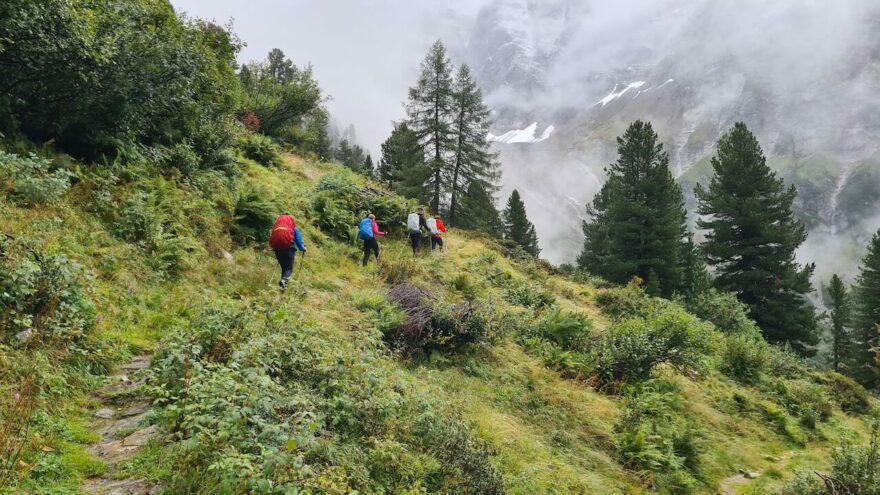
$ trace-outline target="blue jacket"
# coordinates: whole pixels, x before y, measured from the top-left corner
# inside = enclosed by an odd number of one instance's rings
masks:
[[[304,245],[303,238],[298,226],[294,228],[294,233],[293,246],[297,251],[305,252],[306,249]]]

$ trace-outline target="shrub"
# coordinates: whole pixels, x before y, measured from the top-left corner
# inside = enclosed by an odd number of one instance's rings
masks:
[[[0,234],[0,328],[3,344],[32,347],[40,344],[75,353],[83,353],[82,343],[95,324],[95,313],[93,305],[82,289],[78,280],[81,276],[81,268],[64,256],[50,254],[27,248],[24,241],[13,241]]]
[[[757,340],[743,334],[727,335],[724,341],[721,356],[720,370],[727,375],[737,380],[749,383],[756,383],[764,372],[768,371],[770,362],[770,352],[769,345],[761,339]]]
[[[267,190],[253,189],[246,189],[240,193],[235,205],[234,220],[231,233],[234,240],[240,244],[260,243],[266,241],[279,211],[278,207],[271,198]]]
[[[383,256],[382,261],[378,268],[379,274],[386,283],[393,286],[407,282],[413,278],[419,272],[419,268],[414,259],[409,256],[390,258],[387,256]]]
[[[555,302],[555,296],[544,290],[536,284],[522,281],[511,281],[504,292],[504,298],[507,302],[535,310],[550,306]]]
[[[714,338],[711,327],[695,318],[679,308],[671,307],[649,320],[638,318],[629,320],[616,324],[602,340],[597,351],[597,377],[602,385],[607,386],[619,382],[636,382],[646,380],[657,365],[667,363],[681,370],[698,370],[702,368],[702,357],[713,344]]]
[[[467,300],[472,301],[476,299],[479,291],[477,286],[473,282],[472,278],[465,273],[459,273],[449,281],[450,287],[461,294]]]
[[[565,312],[555,308],[544,313],[535,326],[533,332],[539,337],[553,342],[564,349],[574,349],[580,351],[586,351],[592,325],[584,314]]]
[[[596,296],[597,303],[605,313],[615,320],[638,317],[649,318],[662,309],[672,305],[667,301],[650,297],[646,294],[644,289],[637,283],[633,282],[624,287],[618,287],[599,291]]]
[[[272,139],[261,134],[249,133],[239,141],[238,146],[246,158],[253,160],[267,167],[280,167],[282,163],[279,148]]]
[[[818,377],[819,381],[827,386],[832,398],[839,406],[844,411],[859,414],[867,413],[870,409],[871,405],[871,399],[869,394],[865,389],[853,379],[836,372],[829,371],[822,374]]]
[[[751,338],[757,338],[761,336],[760,328],[749,318],[747,308],[732,293],[720,292],[715,289],[711,289],[700,293],[692,300],[687,303],[687,309],[696,316],[714,324],[716,328],[727,334],[742,335]]]
[[[0,189],[13,203],[23,206],[33,206],[43,204],[49,204],[58,202],[69,188],[73,174],[63,169],[53,169],[51,162],[31,154],[26,158],[0,150]]]

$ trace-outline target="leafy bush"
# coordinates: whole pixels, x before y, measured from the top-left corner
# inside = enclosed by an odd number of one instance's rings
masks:
[[[81,268],[64,256],[45,253],[27,247],[23,241],[12,241],[0,234],[0,328],[2,332],[2,342],[8,345],[29,347],[44,345],[74,353],[83,353],[82,343],[95,324],[95,311],[92,303],[80,286]]]
[[[508,285],[504,292],[504,299],[510,303],[533,309],[540,309],[552,305],[555,301],[555,296],[544,290],[536,284],[522,281],[511,281]]]
[[[726,292],[720,292],[715,289],[711,289],[700,293],[687,304],[687,309],[696,316],[712,323],[721,331],[728,334],[741,335],[751,338],[757,338],[761,336],[760,328],[749,318],[746,306],[739,302],[734,294]]]
[[[735,379],[748,383],[755,383],[760,379],[761,375],[769,370],[771,349],[763,339],[757,339],[741,334],[734,334],[726,337],[722,348],[720,370],[727,375]]]
[[[279,148],[272,139],[261,134],[249,133],[240,140],[238,146],[246,158],[253,160],[267,167],[277,167],[281,166],[282,162]]]
[[[534,327],[533,333],[541,338],[553,342],[564,349],[574,349],[580,351],[586,351],[592,325],[584,314],[565,312],[555,308],[544,313]]]
[[[802,425],[810,429],[814,428],[817,422],[826,420],[831,417],[834,409],[834,404],[823,386],[812,383],[802,379],[794,380],[773,379],[768,385],[769,392],[776,396],[778,402],[791,414],[801,418]]]
[[[673,305],[667,301],[648,296],[643,288],[636,283],[631,283],[624,287],[617,287],[600,291],[596,296],[597,302],[603,311],[613,319],[618,320],[637,317],[650,318],[662,309]]]
[[[667,363],[682,370],[701,369],[703,365],[702,360],[715,339],[711,327],[695,318],[679,308],[671,307],[650,320],[639,318],[624,321],[613,326],[600,343],[597,353],[597,378],[602,385],[608,386],[618,382],[630,383],[646,380],[657,365]]]
[[[231,233],[234,240],[240,244],[258,243],[265,242],[268,237],[279,212],[279,208],[271,198],[268,190],[253,189],[249,188],[240,193],[235,205],[234,220]]]
[[[59,169],[54,170],[51,162],[31,154],[26,158],[0,150],[0,189],[13,203],[24,206],[31,206],[54,203],[58,202],[70,186],[70,182],[73,175],[67,170]]]
[[[832,398],[839,406],[843,411],[852,413],[861,414],[869,412],[871,405],[871,399],[869,393],[859,384],[853,379],[836,372],[828,371],[818,377],[819,382],[825,385]]]

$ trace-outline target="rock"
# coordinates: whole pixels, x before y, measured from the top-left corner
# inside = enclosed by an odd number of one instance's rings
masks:
[[[782,460],[779,457],[771,455],[766,455],[765,454],[764,459],[771,462],[779,462]]]
[[[126,371],[130,372],[137,371],[148,368],[150,364],[150,356],[137,356],[128,363],[121,366],[120,365],[120,369]]]
[[[33,330],[31,329],[26,329],[16,334],[16,336],[15,336],[18,341],[22,343],[26,343],[31,338],[33,334]]]
[[[122,431],[130,431],[139,427],[146,417],[146,413],[144,413],[139,415],[127,417],[114,421],[107,425],[107,427],[100,432],[103,439],[111,439]]]
[[[90,479],[85,482],[83,487],[86,493],[92,494],[111,495],[153,495],[158,494],[161,489],[156,490],[156,487],[141,479],[129,480],[111,480],[102,478]]]
[[[138,450],[138,447],[132,446],[125,446],[122,441],[112,441],[97,445],[91,450],[97,457],[109,463],[113,463],[128,459]]]
[[[122,445],[128,447],[141,447],[146,445],[149,441],[151,439],[155,437],[158,431],[157,426],[153,425],[135,432],[126,437],[122,441]]]
[[[761,473],[757,472],[749,472],[744,474],[747,479],[755,479],[759,477]]]
[[[118,417],[123,418],[140,415],[144,413],[148,410],[149,406],[149,402],[141,402],[133,405],[125,409],[118,414]]]
[[[114,413],[113,409],[107,408],[100,408],[95,413],[95,417],[102,419],[106,419],[108,420],[113,418],[115,413]]]
[[[225,250],[222,250],[222,256],[225,261],[230,262],[234,262],[234,258],[232,254]]]

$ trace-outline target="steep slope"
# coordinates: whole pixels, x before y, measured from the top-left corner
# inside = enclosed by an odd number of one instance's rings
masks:
[[[4,246],[7,266],[25,270],[28,250],[44,260],[63,255],[82,266],[74,278],[94,307],[94,324],[68,343],[4,334],[0,357],[5,419],[28,383],[37,389],[22,447],[1,493],[78,493],[83,480],[103,474],[107,465],[87,452],[99,440],[90,428],[97,404],[84,399],[110,367],[140,353],[153,353],[150,377],[142,387],[116,398],[121,408],[129,395],[148,393],[156,404],[144,423],[157,425],[161,433],[134,457],[115,466],[115,478],[144,480],[171,493],[626,493],[713,493],[740,470],[765,473],[738,488],[764,493],[782,484],[798,468],[827,470],[835,446],[864,440],[869,400],[863,391],[838,375],[809,369],[791,357],[688,315],[678,305],[648,298],[637,288],[621,289],[559,273],[542,263],[507,255],[493,241],[465,232],[451,232],[443,254],[412,259],[396,221],[387,224],[393,235],[382,243],[382,265],[359,266],[360,247],[349,239],[352,198],[375,193],[373,206],[394,219],[408,204],[336,166],[285,156],[281,168],[268,168],[240,158],[241,178],[227,178],[211,172],[166,179],[149,167],[121,170],[80,168],[76,185],[56,204],[33,209],[2,199],[0,230],[17,238]],[[278,294],[276,262],[262,243],[236,245],[227,233],[240,235],[255,202],[241,204],[248,191],[269,200],[273,211],[289,210],[297,216],[309,249],[304,261],[298,257],[291,290]],[[433,329],[415,342],[399,331],[411,321],[387,297],[402,284],[413,284],[433,294]],[[616,354],[625,335],[641,336],[653,344],[628,355]],[[141,221],[168,234],[133,241],[129,229]],[[667,338],[682,339],[664,355],[648,355]],[[744,376],[732,371],[740,358],[748,365]]]

